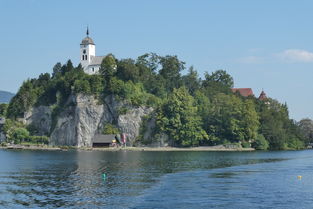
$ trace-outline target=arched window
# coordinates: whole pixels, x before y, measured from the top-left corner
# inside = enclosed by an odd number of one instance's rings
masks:
[[[84,60],[84,55],[82,55],[82,60]]]
[[[87,60],[87,55],[85,55],[85,60]]]

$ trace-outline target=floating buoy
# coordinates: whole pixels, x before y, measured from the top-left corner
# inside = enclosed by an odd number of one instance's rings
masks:
[[[301,177],[303,176],[299,175],[298,174],[297,179],[301,180],[303,178]]]
[[[103,180],[107,179],[106,178],[106,174],[105,173],[103,174],[102,175]]]

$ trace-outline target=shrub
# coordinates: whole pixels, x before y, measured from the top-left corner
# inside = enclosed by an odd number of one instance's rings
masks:
[[[257,150],[267,150],[269,148],[269,144],[267,140],[265,139],[263,135],[259,134],[256,138],[254,142],[252,143],[252,147],[256,149]]]
[[[117,134],[119,133],[119,129],[115,126],[113,124],[107,123],[104,125],[103,132],[103,134]]]
[[[244,140],[241,144],[243,148],[250,148],[251,146],[251,144],[249,142],[245,141]]]

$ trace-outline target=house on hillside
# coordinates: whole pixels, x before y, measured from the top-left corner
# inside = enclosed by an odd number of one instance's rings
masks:
[[[246,97],[250,96],[254,96],[254,94],[251,88],[233,88],[231,89],[233,93],[239,93],[241,96]],[[268,99],[265,92],[262,89],[262,91],[258,98],[259,100],[264,101]]]
[[[231,89],[233,93],[239,93],[241,96],[246,97],[250,96],[254,96],[253,92],[251,88],[233,88]]]

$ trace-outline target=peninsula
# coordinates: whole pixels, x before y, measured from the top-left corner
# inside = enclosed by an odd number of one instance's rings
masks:
[[[68,146],[80,148],[86,148],[116,145],[162,147],[203,147],[221,145],[237,148],[251,148],[263,150],[270,149],[301,149],[306,147],[311,140],[305,133],[299,123],[289,118],[288,107],[274,99],[267,97],[264,91],[256,98],[251,88],[234,88],[233,78],[225,70],[218,70],[204,75],[204,79],[200,78],[196,70],[191,66],[183,76],[182,72],[186,69],[186,64],[175,56],[162,56],[152,53],[147,53],[135,59],[117,59],[112,53],[105,56],[96,56],[96,47],[87,29],[87,35],[80,44],[80,64],[75,68],[70,60],[65,64],[57,63],[53,68],[53,72],[41,74],[38,78],[29,79],[25,81],[8,105],[2,104],[0,110],[0,138],[3,144],[48,144],[52,146]]]

